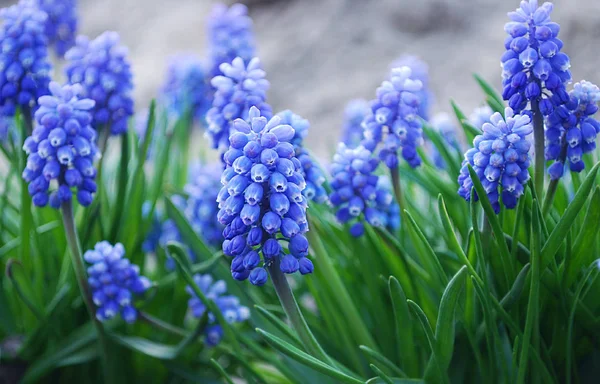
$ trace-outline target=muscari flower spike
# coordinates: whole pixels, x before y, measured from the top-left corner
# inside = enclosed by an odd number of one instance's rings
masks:
[[[430,108],[433,101],[433,95],[429,88],[429,68],[426,62],[425,62],[416,56],[410,55],[405,55],[392,62],[390,69],[403,67],[405,66],[411,68],[412,79],[421,81],[422,87],[420,90],[415,92],[417,95],[420,101],[418,108],[418,115],[424,120],[428,121],[430,116]]]
[[[242,322],[248,319],[250,315],[249,309],[241,304],[238,298],[232,295],[227,295],[227,288],[226,283],[222,280],[215,281],[210,275],[195,274],[193,277],[195,283],[201,290],[208,300],[212,300],[222,314],[224,318],[229,324]],[[212,346],[216,346],[221,340],[223,336],[223,331],[222,326],[218,324],[215,315],[209,312],[208,317],[209,321],[205,331],[205,336],[207,345]],[[194,318],[201,318],[208,309],[204,303],[198,298],[191,287],[187,285],[186,290],[192,297],[188,301],[188,307],[190,312]]]
[[[216,247],[221,246],[223,226],[217,219],[218,210],[217,197],[222,186],[220,180],[222,169],[222,165],[218,163],[208,164],[193,164],[190,170],[190,182],[183,188],[188,196],[184,213],[196,233],[209,245]]]
[[[70,83],[81,83],[84,89],[85,95],[97,102],[93,112],[92,126],[97,130],[110,129],[111,134],[115,135],[124,134],[127,129],[127,121],[134,111],[134,104],[131,93],[133,88],[130,64],[127,58],[128,52],[127,48],[120,44],[119,33],[107,31],[90,41],[86,36],[77,36],[76,45],[67,52],[65,56],[67,63],[65,70],[66,75]]]
[[[46,13],[38,9],[33,0],[21,0],[18,4],[0,10],[0,17],[3,21],[0,31],[0,115],[7,117],[13,116],[19,106],[26,115],[35,110],[38,97],[49,94],[48,87],[50,80],[49,74],[51,67],[47,52],[47,39],[44,33],[44,26],[47,19]]]
[[[331,183],[332,191],[329,200],[337,208],[336,217],[342,223],[352,223],[350,233],[355,237],[361,236],[364,232],[363,218],[371,225],[375,227],[388,227],[388,213],[394,208],[390,208],[394,199],[388,188],[381,184],[379,178],[374,172],[378,165],[378,161],[369,150],[361,146],[354,148],[347,147],[344,143],[340,143],[334,156],[331,168],[332,179]]]
[[[294,128],[295,134],[291,141],[295,149],[295,154],[302,165],[302,175],[305,179],[307,185],[301,193],[310,201],[314,201],[321,204],[327,200],[327,193],[323,185],[326,180],[321,169],[305,147],[304,146],[304,141],[307,135],[310,125],[309,121],[296,114],[289,110],[285,110],[277,114],[281,119],[281,124],[286,124]]]
[[[552,180],[560,179],[564,172],[564,164],[567,160],[570,170],[574,172],[581,172],[586,166],[582,158],[583,154],[593,151],[596,147],[596,137],[600,129],[600,123],[593,116],[598,110],[598,101],[600,101],[600,89],[595,85],[587,81],[583,81],[575,84],[573,89],[570,93],[569,101],[565,104],[556,108],[546,119],[546,145],[545,156],[546,160],[554,160],[553,164],[547,169]]]
[[[505,30],[509,36],[505,40],[506,51],[502,57],[503,99],[508,101],[508,104],[516,114],[527,109],[530,101],[532,110],[537,104],[542,115],[546,116],[550,114],[554,108],[569,101],[569,97],[565,89],[565,84],[571,81],[570,64],[569,57],[561,51],[563,43],[558,37],[560,26],[550,20],[550,15],[553,9],[553,4],[546,2],[538,8],[538,0],[521,1],[520,6],[516,11],[507,13],[511,21],[505,24]]]
[[[444,113],[437,113],[430,121],[431,126],[440,136],[442,138],[446,148],[456,152],[460,151],[460,147],[456,133],[457,132],[457,128],[454,122],[448,114]],[[445,169],[446,165],[444,160],[440,153],[433,144],[431,147],[431,155],[437,168],[441,169]]]
[[[48,39],[49,44],[54,46],[56,53],[62,57],[66,51],[75,45],[75,38],[78,25],[76,0],[37,0],[38,7],[48,15],[45,25],[45,33]]]
[[[252,58],[246,66],[242,58],[237,57],[230,63],[224,63],[219,67],[223,75],[214,76],[211,82],[215,90],[212,108],[207,113],[206,119],[208,126],[207,133],[212,139],[213,148],[221,148],[225,150],[229,147],[229,138],[234,120],[239,118],[247,119],[250,107],[254,106],[259,109],[262,116],[269,118],[273,115],[271,108],[265,101],[269,83],[265,78],[265,73],[262,69],[259,58]]]
[[[82,87],[78,84],[61,86],[55,82],[50,82],[51,95],[39,97],[39,109],[34,113],[37,124],[30,137],[25,140],[23,148],[28,155],[26,167],[23,173],[23,179],[29,183],[28,189],[34,204],[41,207],[49,203],[53,208],[59,208],[62,202],[70,201],[72,197],[72,189],[77,189],[77,198],[80,204],[87,207],[92,201],[92,195],[96,190],[96,170],[93,163],[98,152],[95,144],[96,133],[90,125],[91,119],[90,111],[94,106],[94,101],[83,97]]]
[[[408,67],[392,68],[390,79],[383,82],[376,92],[378,98],[371,102],[372,113],[365,120],[363,124],[365,128],[363,146],[371,152],[375,152],[376,148],[380,144],[379,157],[390,169],[398,167],[398,151],[401,150],[402,156],[411,167],[415,168],[421,164],[421,160],[416,148],[423,143],[421,121],[418,112],[420,101],[419,92],[422,88],[421,81],[412,77],[412,70]]]
[[[136,322],[138,312],[133,303],[134,297],[144,294],[151,285],[150,279],[139,275],[139,267],[131,263],[125,256],[125,250],[122,244],[118,243],[113,246],[108,241],[101,241],[96,244],[93,250],[85,251],[84,260],[91,265],[88,269],[88,280],[92,293],[93,302],[97,307],[96,316],[99,321],[104,321],[112,318],[120,313],[122,319],[128,323]]]
[[[235,4],[229,7],[223,4],[217,4],[213,8],[211,13],[207,20],[207,30],[209,53],[211,63],[210,76],[216,76],[221,74],[220,65],[224,63],[231,63],[236,57],[240,57],[246,65],[256,54],[254,36],[252,25],[252,20],[248,15],[248,10],[246,6],[242,4]]]
[[[198,122],[203,123],[205,114],[211,106],[212,100],[212,88],[208,82],[208,78],[202,61],[196,55],[190,54],[179,54],[170,59],[167,71],[167,77],[162,90],[162,99],[168,111],[173,115],[179,118],[189,111],[194,119]]]
[[[342,129],[342,135],[341,142],[345,143],[349,147],[355,147],[359,145],[363,138],[363,128],[362,123],[366,116],[370,114],[371,110],[368,101],[361,99],[356,99],[350,101],[347,105],[344,112],[344,117]]]
[[[223,186],[218,196],[219,208],[218,219],[225,226],[223,248],[224,254],[233,257],[231,268],[233,278],[237,280],[249,279],[253,285],[264,285],[268,279],[265,267],[279,268],[283,273],[290,274],[298,271],[302,274],[312,273],[314,264],[307,258],[309,245],[304,233],[309,230],[306,215],[307,199],[301,194],[306,185],[302,172],[302,165],[295,155],[294,146],[290,143],[296,133],[291,126],[281,124],[281,119],[277,115],[268,120],[257,107],[251,107],[249,113],[248,120],[237,119],[234,124],[236,131],[230,137],[230,149],[223,155],[227,166],[222,175]],[[280,241],[288,242],[289,255],[285,253]]]
[[[468,118],[468,122],[472,124],[477,129],[481,130],[484,123],[490,122],[490,118],[494,112],[488,105],[485,105],[475,108]]]
[[[530,177],[528,171],[530,161],[529,152],[531,144],[526,137],[534,131],[528,114],[515,114],[511,108],[505,108],[505,118],[497,112],[492,115],[489,123],[485,123],[482,128],[483,134],[475,137],[473,141],[473,147],[466,152],[458,180],[459,186],[458,194],[469,202],[473,183],[469,173],[467,164],[471,165],[481,182],[496,213],[500,212],[499,193],[499,187],[502,192],[502,201],[506,208],[512,209],[516,206],[518,198],[524,193],[524,187]]]

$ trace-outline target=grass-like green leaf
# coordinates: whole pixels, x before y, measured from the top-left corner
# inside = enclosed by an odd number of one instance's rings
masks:
[[[418,374],[419,366],[415,346],[413,332],[412,317],[409,310],[405,293],[397,279],[393,275],[388,280],[389,291],[391,299],[395,321],[395,325],[396,345],[398,350],[400,365],[411,376]]]
[[[205,244],[199,236],[193,229],[191,225],[182,212],[176,207],[171,198],[165,198],[165,205],[168,217],[174,221],[182,237],[185,242],[197,256],[201,257],[201,260],[208,260],[212,257],[212,252]]]

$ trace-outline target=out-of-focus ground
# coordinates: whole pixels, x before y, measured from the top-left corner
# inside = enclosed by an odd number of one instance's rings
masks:
[[[257,37],[258,51],[271,83],[269,101],[276,111],[289,108],[309,119],[312,124],[308,146],[325,158],[333,150],[338,139],[344,106],[352,98],[373,98],[376,88],[386,76],[389,63],[402,54],[416,54],[429,63],[432,89],[436,99],[433,111],[450,111],[448,99],[453,98],[468,113],[481,102],[482,95],[472,77],[472,73],[478,73],[495,86],[500,87],[500,58],[504,49],[506,13],[516,8],[520,1],[480,0],[461,1],[455,0],[247,0]],[[135,94],[138,107],[145,106],[156,93],[162,83],[168,56],[181,51],[196,52],[203,55],[206,43],[205,20],[214,2],[207,0],[80,0],[81,32],[93,37],[105,30],[117,30],[130,49],[135,78]],[[556,0],[552,18],[561,25],[560,37],[565,43],[564,50],[571,58],[574,81],[584,79],[599,83],[598,58],[600,54],[600,1],[594,0]]]

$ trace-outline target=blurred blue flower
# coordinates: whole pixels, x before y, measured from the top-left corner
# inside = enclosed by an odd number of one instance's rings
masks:
[[[48,59],[47,46],[47,39],[44,33],[44,25],[47,19],[46,13],[38,9],[36,3],[32,0],[22,0],[17,4],[0,10],[0,17],[3,21],[0,31],[0,89],[0,116],[13,116],[19,106],[26,115],[35,110],[38,98],[49,93],[48,88],[50,80],[49,74],[51,67]]]
[[[505,24],[504,28],[508,36],[505,41],[506,50],[501,59],[502,69],[503,99],[508,101],[508,105],[517,113],[528,109],[529,102],[534,102],[539,105],[540,112],[545,116],[549,115],[554,108],[567,102],[569,97],[565,89],[565,84],[571,81],[570,64],[569,57],[561,51],[563,43],[558,37],[560,26],[549,19],[554,6],[549,1],[538,7],[538,0],[521,1],[520,6],[516,11],[507,13],[511,21]],[[533,103],[529,109],[535,108]]]
[[[505,206],[510,209],[515,207],[518,199],[524,192],[524,187],[529,179],[528,169],[530,162],[529,152],[531,144],[526,137],[533,132],[530,116],[523,114],[515,114],[511,108],[505,108],[505,118],[497,112],[492,115],[489,123],[485,123],[482,128],[483,134],[475,137],[473,141],[474,148],[469,149],[466,153],[458,180],[459,186],[458,194],[469,202],[473,183],[469,174],[467,164],[471,165],[479,178],[496,213],[500,211],[499,195],[498,188],[502,190],[502,201]]]
[[[48,39],[49,44],[53,46],[58,55],[62,57],[66,51],[75,45],[75,38],[78,26],[77,11],[77,4],[76,0],[37,0],[39,8],[45,12],[48,16],[45,25],[45,33]]]
[[[92,202],[92,195],[96,190],[96,170],[93,163],[98,152],[95,144],[96,133],[90,125],[91,118],[90,111],[94,106],[94,101],[83,97],[82,87],[78,84],[61,86],[55,82],[51,82],[49,87],[51,94],[39,98],[38,102],[40,106],[35,115],[37,125],[31,136],[25,140],[23,148],[28,155],[27,163],[22,175],[29,184],[28,190],[35,206],[45,206],[49,202],[52,207],[59,209],[61,202],[70,201],[72,196],[72,188],[77,188],[77,198],[81,205],[87,206]]]
[[[180,54],[172,57],[169,62],[167,72],[167,77],[164,85],[163,85],[161,98],[167,110],[177,118],[181,118],[188,110],[194,120],[204,125],[204,118],[206,113],[211,106],[212,102],[212,89],[203,63],[196,55],[190,54]]]
[[[269,119],[261,115],[260,110],[253,106],[249,112],[248,121],[237,119],[234,123],[235,130],[229,138],[231,144],[229,150],[223,155],[227,166],[221,177],[223,186],[218,195],[219,208],[218,219],[225,226],[224,233],[223,252],[233,258],[231,266],[232,276],[237,280],[248,280],[255,285],[264,285],[267,280],[267,273],[264,267],[275,265],[284,273],[293,273],[299,270],[301,274],[311,273],[314,269],[312,263],[308,258],[308,242],[304,234],[308,229],[306,214],[307,200],[302,191],[306,186],[302,171],[302,165],[296,156],[292,141],[295,135],[294,129],[289,125],[282,124],[279,115]],[[279,241],[288,241],[289,254],[285,253]]]
[[[285,110],[277,114],[281,119],[281,124],[286,124],[294,128],[295,134],[291,142],[294,146],[296,155],[302,166],[302,175],[305,179],[307,185],[301,193],[310,201],[314,201],[318,203],[322,203],[326,201],[327,197],[327,193],[323,185],[326,179],[318,165],[304,145],[304,141],[308,132],[310,125],[309,121],[296,114],[289,110]]]
[[[88,282],[90,286],[94,303],[97,307],[96,316],[98,320],[103,321],[110,319],[120,313],[122,319],[128,323],[136,322],[138,312],[133,303],[135,296],[144,294],[151,285],[150,280],[139,274],[139,267],[131,263],[125,256],[125,250],[122,244],[118,243],[113,246],[105,240],[96,244],[93,250],[85,251],[84,260],[91,265],[88,269]]]
[[[214,281],[211,275],[205,274],[196,274],[193,277],[195,283],[208,300],[212,300],[218,308],[226,321],[230,324],[244,321],[248,319],[250,315],[250,310],[246,307],[241,305],[239,299],[232,295],[226,295],[227,291],[226,283],[222,280]],[[205,331],[206,343],[210,346],[216,346],[221,341],[223,334],[223,328],[217,323],[216,316],[210,312],[208,316],[209,322]],[[201,318],[208,309],[204,303],[197,297],[193,289],[188,285],[185,290],[192,296],[188,301],[189,310],[194,318]]]
[[[418,108],[418,114],[423,120],[429,121],[431,105],[433,102],[433,95],[429,88],[429,68],[426,62],[425,62],[416,56],[410,55],[405,55],[392,62],[390,69],[403,67],[405,66],[411,68],[412,79],[421,81],[422,85],[421,90],[415,92],[417,95],[420,101]]]
[[[457,127],[453,119],[447,113],[438,113],[431,119],[430,124],[433,129],[438,133],[443,140],[443,144],[451,151],[460,152],[460,145],[457,136]],[[440,169],[445,169],[446,167],[445,161],[436,147],[432,145],[431,148],[431,155],[434,161],[434,164]]]
[[[413,169],[421,164],[421,160],[416,147],[423,144],[421,121],[418,112],[420,101],[419,93],[423,87],[421,81],[413,78],[411,68],[406,67],[392,69],[390,79],[383,82],[376,92],[378,98],[371,102],[372,113],[365,120],[363,124],[365,128],[363,146],[373,153],[380,144],[379,157],[390,169],[398,167],[398,151],[402,152],[402,156]]]
[[[229,146],[229,138],[233,121],[239,118],[247,119],[250,107],[254,106],[260,110],[262,116],[269,118],[273,115],[271,108],[265,101],[269,83],[265,78],[265,73],[262,69],[259,58],[253,58],[246,66],[243,59],[237,57],[230,63],[221,64],[220,69],[223,75],[217,75],[210,81],[215,90],[212,108],[208,112],[206,118],[208,126],[207,132],[212,139],[212,147],[226,150]]]
[[[131,93],[133,88],[130,64],[127,58],[128,52],[127,48],[120,44],[119,33],[107,31],[90,41],[86,36],[77,36],[76,45],[67,52],[65,56],[67,61],[65,72],[70,83],[81,83],[84,89],[85,95],[97,102],[93,112],[92,126],[97,130],[110,129],[111,134],[115,135],[124,134],[127,129],[128,118],[133,115],[134,104]]]
[[[574,172],[580,172],[586,167],[582,158],[583,154],[591,152],[596,148],[596,137],[600,129],[600,123],[593,116],[598,110],[598,101],[600,101],[600,89],[595,85],[587,81],[582,81],[575,84],[570,94],[569,100],[566,104],[556,107],[546,120],[546,145],[545,154],[546,160],[554,160],[553,164],[548,168],[548,172],[553,180],[559,179],[564,174],[564,164],[567,160],[570,170]]]
[[[378,165],[378,161],[371,152],[362,146],[351,148],[347,147],[344,143],[340,143],[333,159],[331,170],[332,177],[331,186],[333,190],[329,198],[331,202],[337,209],[336,216],[340,222],[345,223],[352,222],[350,233],[357,238],[364,233],[363,219],[375,227],[388,227],[388,213],[394,199],[388,188],[379,183],[379,178],[374,172]]]
[[[248,15],[248,10],[246,6],[242,4],[235,4],[228,8],[225,4],[216,4],[207,20],[207,25],[208,47],[211,67],[210,70],[211,77],[216,76],[221,74],[220,65],[224,63],[231,63],[235,57],[239,57],[243,60],[244,64],[248,64],[252,58],[256,56],[252,20]]]
[[[368,101],[361,99],[356,99],[350,101],[346,106],[344,113],[344,119],[342,129],[342,135],[341,142],[345,143],[349,147],[353,148],[359,145],[363,138],[363,128],[362,123],[366,116],[371,113],[371,110]]]
[[[481,131],[483,124],[487,122],[490,122],[490,118],[494,112],[488,105],[484,105],[474,109],[473,111],[469,116],[468,120],[473,126]]]

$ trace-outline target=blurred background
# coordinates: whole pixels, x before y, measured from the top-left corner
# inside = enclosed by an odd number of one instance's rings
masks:
[[[337,144],[345,103],[354,98],[374,99],[375,89],[387,75],[388,65],[403,53],[417,55],[429,64],[430,86],[435,98],[433,112],[450,111],[449,98],[454,99],[467,114],[482,101],[482,94],[471,76],[476,72],[499,89],[501,80],[500,57],[504,50],[506,12],[516,9],[519,0],[262,0],[244,1],[254,22],[258,52],[271,84],[268,101],[276,111],[290,109],[310,120],[312,126],[307,145],[321,157],[328,158]],[[163,81],[168,56],[183,51],[204,55],[206,45],[205,20],[214,2],[205,0],[79,0],[80,32],[94,37],[106,30],[116,30],[130,50],[134,75],[136,107],[141,110],[155,96]],[[559,0],[551,18],[562,26],[559,37],[566,43],[563,51],[570,56],[574,81],[585,79],[596,83],[600,82],[600,73],[597,69],[600,43],[600,1],[594,0]],[[16,1],[0,1],[6,5]]]

